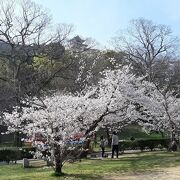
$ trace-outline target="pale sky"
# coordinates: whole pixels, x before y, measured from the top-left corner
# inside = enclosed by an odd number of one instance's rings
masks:
[[[141,17],[151,20],[156,23],[160,24],[164,24],[170,26],[175,35],[180,35],[180,0],[33,0],[37,3],[50,10],[50,12],[52,15],[54,23],[60,23],[73,24],[75,27],[75,34],[78,34],[86,38],[90,37],[94,39],[102,45],[107,45],[109,40],[114,37],[119,29],[125,29],[127,26],[129,21]]]

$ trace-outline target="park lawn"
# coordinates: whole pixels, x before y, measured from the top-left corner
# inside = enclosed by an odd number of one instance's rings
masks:
[[[20,165],[0,165],[0,179],[3,180],[42,180],[49,180],[54,179],[54,180],[58,179],[75,180],[80,179],[78,180],[95,179],[101,179],[105,176],[128,174],[135,172],[141,172],[150,170],[158,168],[165,168],[175,166],[180,166],[180,152],[163,152],[157,151],[159,152],[150,152],[131,154],[127,154],[121,155],[118,160],[104,159],[103,160],[99,159],[92,160],[88,159],[73,163],[68,163],[64,166],[63,171],[68,174],[64,177],[55,177],[52,175],[54,171],[50,168],[29,168],[25,169]]]

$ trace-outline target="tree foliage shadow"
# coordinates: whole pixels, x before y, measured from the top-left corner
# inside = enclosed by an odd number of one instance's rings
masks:
[[[76,174],[64,174],[64,176],[61,176],[61,178],[64,177],[64,179],[69,178],[77,178],[79,180],[87,180],[98,179],[99,180],[103,178],[102,176],[95,174],[97,175],[93,174],[87,174],[89,173],[85,174],[78,174],[74,173]]]

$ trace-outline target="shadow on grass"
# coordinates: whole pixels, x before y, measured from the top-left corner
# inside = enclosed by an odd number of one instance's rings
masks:
[[[92,175],[94,174],[79,174],[78,173],[76,174],[77,173],[73,174],[62,173],[64,174],[60,176],[56,176],[54,173],[50,176],[62,179],[64,178],[65,179],[70,178],[71,179],[75,179],[73,178],[80,180],[85,180],[98,179],[102,179],[102,176],[96,174]]]

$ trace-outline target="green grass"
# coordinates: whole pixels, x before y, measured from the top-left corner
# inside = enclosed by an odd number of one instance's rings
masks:
[[[67,174],[65,177],[55,177],[52,175],[53,171],[51,168],[46,169],[40,168],[29,168],[25,169],[20,165],[0,165],[0,179],[3,180],[43,180],[53,180],[60,179],[75,180],[100,179],[108,174],[108,176],[113,175],[117,175],[135,172],[141,172],[151,170],[154,168],[161,168],[175,166],[180,166],[180,152],[172,152],[174,153],[166,152],[145,152],[147,153],[142,153],[130,154],[122,155],[118,160],[114,159],[114,160],[109,159],[97,160],[93,160],[87,159],[80,162],[76,162],[71,164],[67,163],[63,168],[63,172]]]

